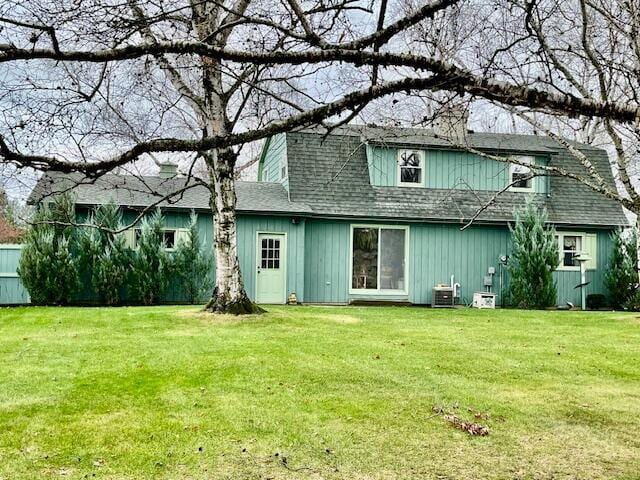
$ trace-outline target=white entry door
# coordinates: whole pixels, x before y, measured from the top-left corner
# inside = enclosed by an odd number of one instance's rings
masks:
[[[285,234],[265,234],[259,233],[258,239],[256,298],[256,303],[273,304],[282,304],[286,302],[286,279],[285,274],[286,267]]]

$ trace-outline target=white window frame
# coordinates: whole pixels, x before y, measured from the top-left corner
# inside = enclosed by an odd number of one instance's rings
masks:
[[[349,290],[349,294],[358,295],[358,294],[373,295],[386,295],[407,296],[409,290],[408,286],[409,276],[409,249],[410,247],[409,226],[380,224],[350,224],[350,237],[348,261],[349,261],[349,276],[348,280]],[[404,274],[404,289],[354,289],[353,286],[353,247],[354,231],[356,228],[379,229],[389,229],[404,230],[405,234]],[[378,247],[377,281],[376,285],[380,286],[380,276],[381,272],[380,265],[380,261],[381,257],[380,252],[381,239],[382,235],[378,234]]]
[[[174,247],[170,248],[164,248],[165,251],[169,252],[173,252],[176,248],[178,243],[179,237],[179,233],[183,231],[189,231],[186,229],[167,227],[165,228],[163,227],[162,231],[174,231]],[[133,243],[132,250],[138,250],[137,232],[140,232],[142,229],[138,227],[133,227]],[[164,243],[164,236],[163,241]]]
[[[280,163],[279,168],[280,166],[280,176],[281,180],[282,180],[286,179],[288,175],[287,170],[287,166],[285,161],[283,159]]]
[[[511,185],[513,182],[513,175],[516,168],[523,167],[523,165],[514,163],[510,163],[509,168],[509,177],[508,181],[510,186],[508,190],[515,192],[529,192],[527,193],[535,192],[535,177],[531,178],[531,187],[519,187]],[[515,156],[511,158],[513,158],[521,162],[526,163],[530,165],[535,165],[535,156]],[[532,174],[533,170],[531,167],[527,167]]]
[[[425,158],[425,154],[424,150],[416,149],[399,149],[397,152],[397,160],[396,158],[397,170],[396,174],[397,176],[397,185],[404,187],[424,187],[426,180]],[[409,182],[402,182],[401,174],[402,168],[412,168],[421,170],[421,180],[419,183]],[[418,153],[420,158],[420,167],[405,167],[401,166],[400,161],[401,157],[404,152]]]
[[[267,166],[265,165],[263,165],[261,178],[263,182],[268,182],[268,174],[269,170]]]
[[[557,269],[559,271],[580,271],[580,265],[574,266],[564,266],[564,237],[569,236],[580,237],[580,250],[575,251],[577,255],[585,254],[585,249],[586,233],[584,232],[556,231],[559,253],[559,257],[560,261],[559,266]]]

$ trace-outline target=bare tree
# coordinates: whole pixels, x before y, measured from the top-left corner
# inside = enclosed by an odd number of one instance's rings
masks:
[[[179,153],[190,162],[205,161],[215,226],[216,286],[209,308],[212,312],[254,312],[242,283],[236,249],[234,173],[241,145],[281,132],[334,119],[349,121],[379,99],[422,93],[428,100],[450,95],[482,99],[529,120],[539,121],[530,114],[608,125],[620,137],[622,130],[636,136],[640,111],[635,93],[637,86],[637,39],[632,26],[638,14],[620,0],[618,7],[631,22],[618,26],[620,39],[589,43],[591,25],[605,25],[621,18],[608,4],[586,4],[585,0],[533,2],[513,0],[476,1],[434,0],[412,4],[379,2],[369,10],[350,0],[302,2],[291,0],[279,3],[268,0],[205,1],[111,2],[96,0],[83,3],[34,1],[5,3],[0,9],[1,37],[0,60],[10,73],[2,77],[0,103],[4,116],[0,134],[0,154],[6,163],[43,170],[80,171],[92,178],[146,156]],[[610,92],[609,75],[616,74],[617,94],[596,94],[588,85],[583,92],[563,69],[564,55],[573,56],[572,44],[552,45],[575,18],[583,18],[582,60]],[[613,192],[594,171],[575,179],[600,192],[614,197],[632,211],[640,212],[640,204],[625,162],[618,158],[617,173],[628,193]],[[467,24],[460,20],[465,10],[475,12],[475,21]],[[447,43],[463,25],[466,33],[452,46]],[[317,88],[321,77],[331,79],[326,88]],[[553,15],[558,8],[579,16]],[[624,53],[610,51],[624,40]],[[635,66],[624,63],[628,55],[635,59]],[[573,175],[559,168],[552,174]],[[623,142],[620,156],[628,151]],[[588,159],[580,158],[588,170]]]

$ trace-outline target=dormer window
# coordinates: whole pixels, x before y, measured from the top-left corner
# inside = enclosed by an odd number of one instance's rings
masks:
[[[424,152],[419,150],[399,150],[398,155],[398,185],[403,186],[419,186],[423,185],[424,156]]]
[[[534,165],[535,161],[534,157],[526,156],[513,157],[520,163],[512,163],[509,170],[510,174],[509,178],[510,180],[510,190],[518,192],[534,192],[534,178],[532,177],[533,171],[528,165]]]

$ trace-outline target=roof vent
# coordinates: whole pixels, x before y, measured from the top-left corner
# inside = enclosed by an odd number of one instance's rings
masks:
[[[442,108],[436,117],[434,123],[434,133],[438,136],[447,138],[453,143],[463,143],[466,139],[468,118],[469,114],[468,109],[461,105],[450,105]]]
[[[159,163],[159,177],[166,179],[175,177],[177,174],[177,165],[173,163],[169,162]]]

